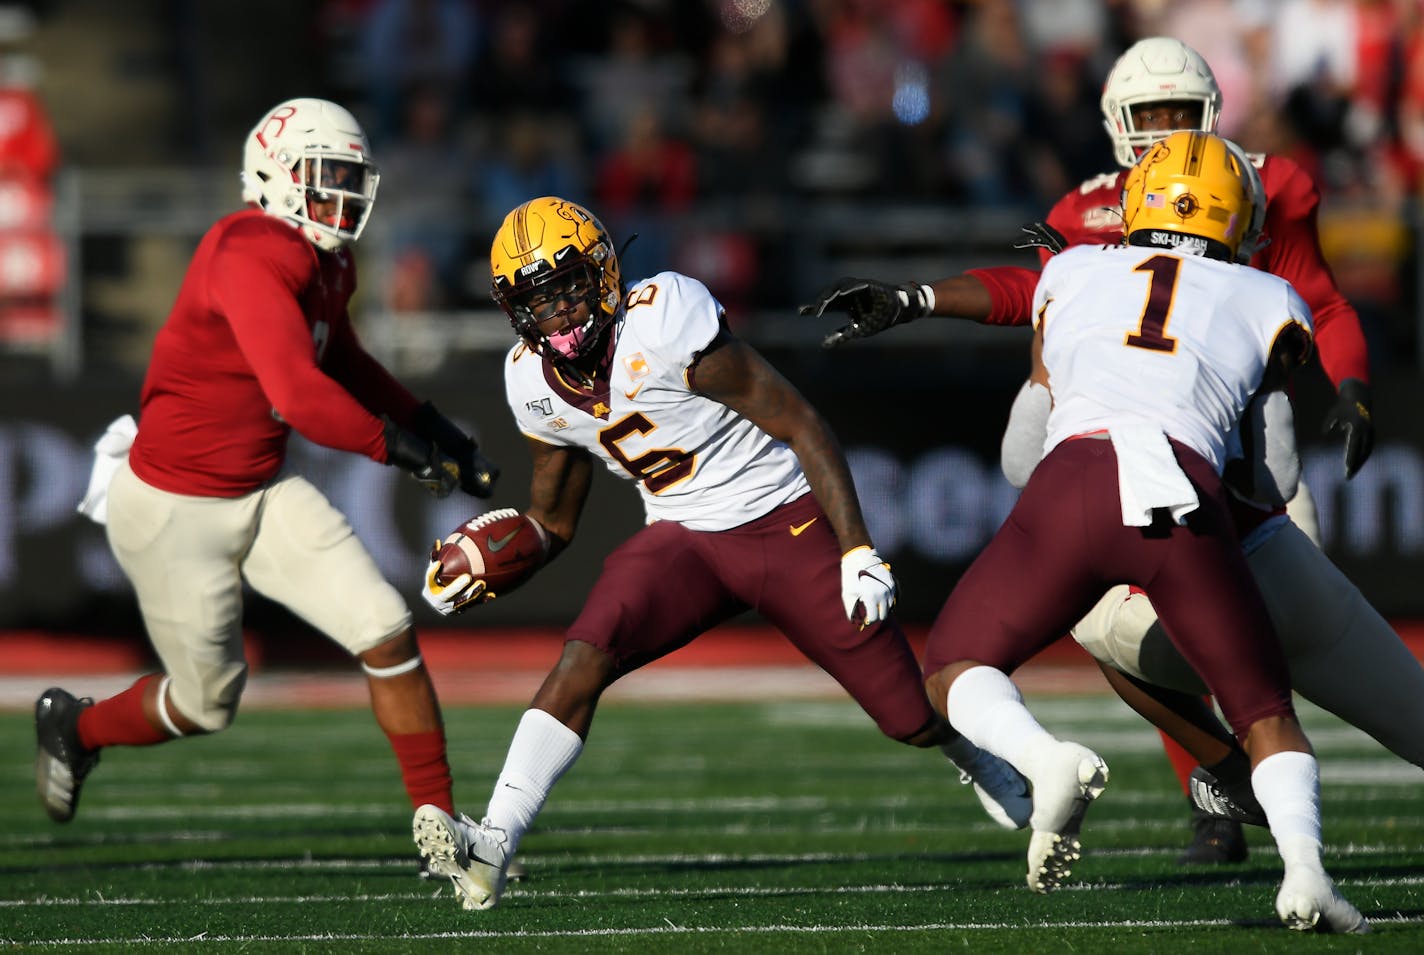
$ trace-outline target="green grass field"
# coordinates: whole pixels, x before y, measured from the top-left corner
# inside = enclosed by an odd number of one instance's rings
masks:
[[[1424,814],[1420,772],[1318,710],[1301,710],[1322,759],[1328,865],[1345,893],[1373,920],[1368,937],[1301,936],[1281,928],[1272,911],[1280,864],[1266,832],[1251,830],[1252,857],[1240,866],[1183,868],[1174,861],[1187,836],[1185,804],[1150,729],[1105,696],[1030,697],[1030,705],[1049,729],[1097,748],[1111,764],[1112,782],[1084,826],[1085,854],[1071,887],[1042,898],[1023,886],[1025,835],[996,829],[940,757],[883,740],[857,708],[838,701],[749,704],[605,704],[583,758],[562,782],[520,852],[531,874],[492,912],[461,912],[448,887],[418,881],[405,801],[389,751],[367,711],[249,711],[226,734],[151,749],[107,751],[86,789],[78,818],[66,827],[49,823],[31,789],[32,722],[26,713],[0,712],[0,945],[49,951],[392,952],[467,950],[498,952],[1035,952],[1424,952]],[[518,708],[452,708],[448,713],[458,797],[477,816],[502,759]]]

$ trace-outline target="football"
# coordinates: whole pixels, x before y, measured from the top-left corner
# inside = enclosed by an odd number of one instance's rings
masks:
[[[441,585],[448,585],[464,574],[486,581],[486,600],[508,593],[529,579],[544,562],[547,552],[547,538],[542,528],[532,519],[511,509],[502,509],[473,517],[454,530],[430,556],[441,564],[434,580]]]

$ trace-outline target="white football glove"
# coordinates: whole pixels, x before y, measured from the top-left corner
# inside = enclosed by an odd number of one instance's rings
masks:
[[[435,580],[441,568],[441,562],[437,558],[428,564],[423,583],[422,596],[430,606],[444,617],[460,612],[479,601],[486,588],[485,580],[475,580],[468,574],[463,574],[448,584],[442,585]],[[436,540],[433,551],[438,552],[442,541]]]
[[[442,585],[435,580],[442,566],[438,556],[442,544],[442,540],[436,540],[431,551],[431,560],[425,572],[422,590],[422,596],[430,606],[444,617],[460,612],[477,603],[485,602],[484,596],[487,586],[485,580],[475,580],[470,574],[463,574],[447,584]],[[482,514],[463,525],[461,531],[474,531],[497,520],[518,515],[518,510],[511,508],[502,508]]]
[[[861,545],[844,554],[841,560],[841,580],[843,604],[847,617],[862,628],[875,624],[887,618],[896,603],[897,584],[889,566],[870,545]]]

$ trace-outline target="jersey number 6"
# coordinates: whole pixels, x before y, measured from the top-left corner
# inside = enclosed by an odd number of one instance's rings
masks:
[[[640,412],[629,415],[599,431],[599,443],[627,471],[642,482],[649,492],[656,494],[690,476],[695,468],[695,456],[680,449],[657,448],[649,450],[635,458],[629,458],[618,444],[634,434],[649,434],[658,427]]]

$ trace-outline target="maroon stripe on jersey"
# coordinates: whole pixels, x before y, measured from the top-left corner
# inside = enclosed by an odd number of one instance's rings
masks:
[[[606,413],[602,416],[594,414],[594,405],[600,402],[606,407],[609,403],[610,384],[607,375],[598,375],[594,380],[593,388],[587,389],[582,388],[562,377],[552,363],[536,355],[536,359],[540,361],[544,380],[562,401],[594,417],[606,417]]]
[[[1173,441],[1178,461],[1197,489],[1202,505],[1179,527],[1163,517],[1146,529],[1122,525],[1115,451],[1107,439],[1063,442],[1041,462],[1000,531],[961,578],[932,627],[926,650],[926,671],[932,673],[955,661],[972,660],[1010,672],[1073,627],[1113,583],[1139,586],[1150,598],[1172,643],[1203,677],[1238,736],[1259,719],[1292,713],[1289,677],[1281,648],[1232,528],[1221,482],[1211,465],[1195,452]]]
[[[610,554],[586,604],[565,638],[589,643],[613,656],[618,675],[630,672],[687,644],[705,631],[746,610],[755,609],[802,652],[841,684],[889,738],[907,739],[926,727],[935,718],[923,690],[920,667],[899,625],[892,620],[861,631],[846,618],[840,596],[840,553],[837,540],[814,496],[809,494],[728,532],[698,532],[664,520],[641,529]]]

